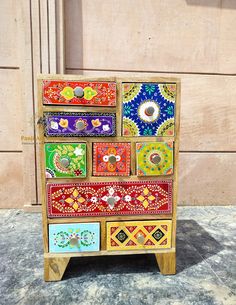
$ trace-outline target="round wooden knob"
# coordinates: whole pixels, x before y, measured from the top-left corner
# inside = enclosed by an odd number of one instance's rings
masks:
[[[137,241],[141,244],[143,244],[145,239],[144,235],[141,233],[140,232],[137,236]]]
[[[82,121],[78,121],[76,125],[77,130],[79,130],[79,131],[84,129],[85,127],[85,123]]]
[[[107,202],[111,209],[112,208],[113,208],[115,204],[116,200],[115,201],[115,197],[109,197],[107,200]]]
[[[108,161],[112,164],[116,163],[116,156],[112,155],[110,155],[108,160],[110,160]]]
[[[150,106],[149,107],[145,109],[145,114],[148,116],[152,116],[153,115],[155,110],[154,107]]]
[[[78,86],[79,87],[74,88],[74,95],[79,98],[81,98],[85,95],[84,94],[83,88]]]
[[[78,238],[74,237],[70,239],[70,245],[73,246],[77,245],[78,243]]]
[[[60,161],[63,166],[67,168],[70,164],[70,160],[67,158],[61,158],[61,160]]]
[[[161,157],[157,154],[153,154],[151,157],[151,161],[153,164],[157,164],[161,161]]]

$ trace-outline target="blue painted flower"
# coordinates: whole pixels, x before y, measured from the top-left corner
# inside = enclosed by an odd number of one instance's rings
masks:
[[[145,91],[150,95],[155,92],[155,85],[148,84],[150,85],[145,85]]]
[[[130,114],[131,112],[131,106],[126,104],[124,106],[124,113],[126,116]]]
[[[148,136],[149,134],[150,136],[154,134],[153,133],[151,128],[148,127],[144,129],[143,134]]]
[[[174,113],[174,111],[173,106],[169,106],[164,110],[167,114],[172,116]]]

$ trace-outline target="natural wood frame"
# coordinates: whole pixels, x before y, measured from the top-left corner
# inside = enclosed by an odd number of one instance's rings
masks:
[[[39,139],[39,148],[41,168],[41,187],[42,209],[43,234],[44,254],[44,275],[45,281],[55,281],[61,279],[71,257],[95,256],[106,255],[121,255],[138,254],[155,253],[161,274],[175,274],[176,270],[176,215],[178,188],[179,143],[180,119],[180,80],[176,78],[144,77],[140,78],[134,77],[89,77],[74,75],[40,75],[38,78],[38,118],[42,117],[44,111],[61,112],[59,111],[75,112],[105,112],[116,113],[116,125],[117,133],[116,137],[99,138],[93,137],[45,137],[43,125],[38,123]],[[65,142],[87,142],[87,178],[49,179],[53,183],[65,182],[77,183],[75,182],[102,181],[123,181],[152,180],[173,179],[173,197],[172,214],[121,216],[62,218],[48,218],[47,213],[46,190],[45,161],[44,144],[48,142],[56,143]],[[175,132],[173,137],[122,137],[122,107],[122,82],[172,83],[176,83],[177,91],[175,105]],[[100,141],[107,142],[111,141],[131,142],[131,155],[135,148],[135,143],[142,141],[168,141],[170,140],[174,141],[174,172],[172,175],[155,177],[153,176],[139,177],[134,175],[136,157],[131,159],[131,176],[96,177],[92,176],[92,142],[96,142]],[[106,251],[106,221],[137,220],[157,220],[160,219],[172,219],[171,249],[163,249],[124,251]],[[42,80],[50,80],[97,81],[113,81],[117,83],[117,102],[116,107],[107,107],[63,106],[53,106],[43,105],[42,98]],[[94,222],[99,220],[101,228],[101,250],[97,252],[67,253],[49,253],[48,244],[48,225],[54,223],[67,223]]]

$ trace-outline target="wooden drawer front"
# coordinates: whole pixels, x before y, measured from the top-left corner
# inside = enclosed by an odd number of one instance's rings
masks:
[[[45,157],[46,177],[49,178],[81,178],[86,177],[86,143],[51,143],[49,144],[45,144]]]
[[[86,82],[54,80],[43,80],[43,104],[50,105],[74,105],[97,106],[116,106],[116,82]]]
[[[82,252],[95,251],[99,251],[100,245],[100,223],[74,223],[72,224],[53,224],[49,225],[49,252]]]
[[[130,215],[172,213],[172,183],[171,179],[166,181],[144,181],[122,182],[105,182],[87,183],[65,184],[47,184],[47,195],[48,217],[67,217],[90,216]]]
[[[86,113],[60,112],[62,113],[54,112],[44,113],[45,131],[45,136],[59,137],[98,136],[115,136],[116,126],[116,115],[111,113]]]
[[[125,250],[148,249],[162,249],[171,247],[171,227],[172,225],[171,220],[162,220],[158,221],[139,221],[117,222],[107,222],[107,250]]]
[[[130,143],[93,143],[93,176],[126,176],[130,175],[130,153],[131,147]]]
[[[137,169],[137,176],[150,176],[165,175],[169,175],[173,173],[173,142],[167,142],[169,143],[161,142],[157,142],[151,143],[145,142],[147,143],[136,143]]]
[[[176,84],[150,83],[122,83],[123,109],[123,136],[174,136],[174,118],[175,108],[176,88]]]

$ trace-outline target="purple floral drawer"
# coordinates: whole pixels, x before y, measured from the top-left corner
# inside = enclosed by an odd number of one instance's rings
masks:
[[[65,137],[102,136],[104,137],[109,136],[116,136],[116,113],[91,113],[69,112],[44,112],[44,117],[45,137]]]

